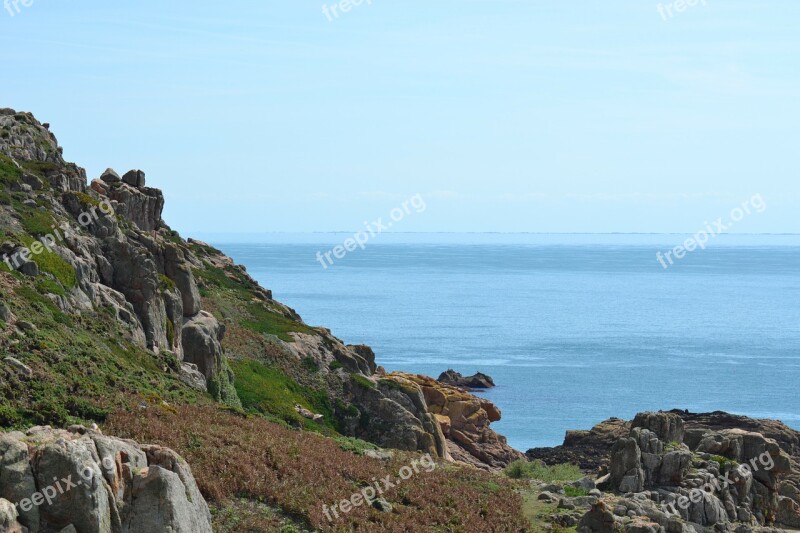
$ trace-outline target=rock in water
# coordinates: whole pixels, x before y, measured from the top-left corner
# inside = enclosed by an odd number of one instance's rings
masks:
[[[437,381],[449,385],[469,389],[483,389],[495,387],[495,383],[491,377],[485,374],[479,372],[471,376],[464,376],[451,368],[441,374]]]

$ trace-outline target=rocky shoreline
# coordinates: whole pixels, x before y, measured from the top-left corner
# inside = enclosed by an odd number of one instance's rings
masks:
[[[577,485],[593,493],[580,497],[565,497],[563,486],[539,485],[540,499],[555,502],[564,512],[552,516],[552,527],[577,527],[578,533],[685,533],[726,532],[743,533],[793,531],[800,527],[800,433],[777,421],[753,419],[721,412],[698,414],[675,410],[670,412],[640,413],[631,421],[611,418],[586,431],[569,431],[561,447],[528,449],[526,458],[551,464],[571,463],[580,465],[588,476]]]

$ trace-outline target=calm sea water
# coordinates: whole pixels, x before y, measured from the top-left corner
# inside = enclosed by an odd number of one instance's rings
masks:
[[[379,363],[388,369],[436,375],[451,367],[465,374],[480,371],[493,375],[498,387],[484,394],[501,408],[504,419],[494,425],[517,449],[560,444],[567,429],[587,428],[611,416],[630,418],[638,411],[679,408],[695,411],[723,410],[758,417],[776,418],[800,429],[800,236],[722,236],[706,251],[697,250],[665,271],[654,255],[683,241],[679,235],[386,235],[324,270],[314,256],[343,241],[346,235],[264,235],[258,244],[243,242],[248,237],[206,237],[240,263],[281,301],[296,309],[309,324],[326,326],[347,343],[366,343],[374,347]]]

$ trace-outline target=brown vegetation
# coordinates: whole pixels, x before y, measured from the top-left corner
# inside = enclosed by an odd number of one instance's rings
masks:
[[[366,506],[359,507],[331,523],[323,515],[323,505],[331,505],[352,495],[366,485],[390,475],[394,478],[402,467],[411,463],[414,455],[397,453],[393,459],[386,462],[361,456],[342,450],[335,441],[312,433],[291,430],[258,417],[244,416],[211,406],[186,406],[167,409],[152,406],[144,410],[116,412],[108,419],[105,429],[112,434],[171,447],[180,453],[191,465],[199,486],[205,497],[218,505],[244,498],[276,507],[303,526],[325,531],[394,531],[511,532],[524,530],[525,522],[521,512],[521,499],[509,482],[498,476],[473,469],[441,464],[430,473],[422,470],[383,495],[395,507],[392,513],[383,513]],[[262,524],[248,516],[247,531],[274,531],[275,516],[265,516]]]

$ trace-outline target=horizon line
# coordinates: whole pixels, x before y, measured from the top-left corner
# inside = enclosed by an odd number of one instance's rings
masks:
[[[455,231],[405,232],[387,231],[382,234],[407,235],[439,235],[443,234],[462,235],[576,235],[687,235],[693,232],[514,232],[492,231],[467,231],[463,232]],[[350,230],[338,230],[334,231],[279,231],[245,232],[228,231],[224,232],[204,231],[194,231],[185,233],[217,235],[309,235],[332,234],[351,234],[356,232]],[[720,233],[716,236],[800,236],[800,233],[778,233],[774,232],[756,233],[728,233]]]

